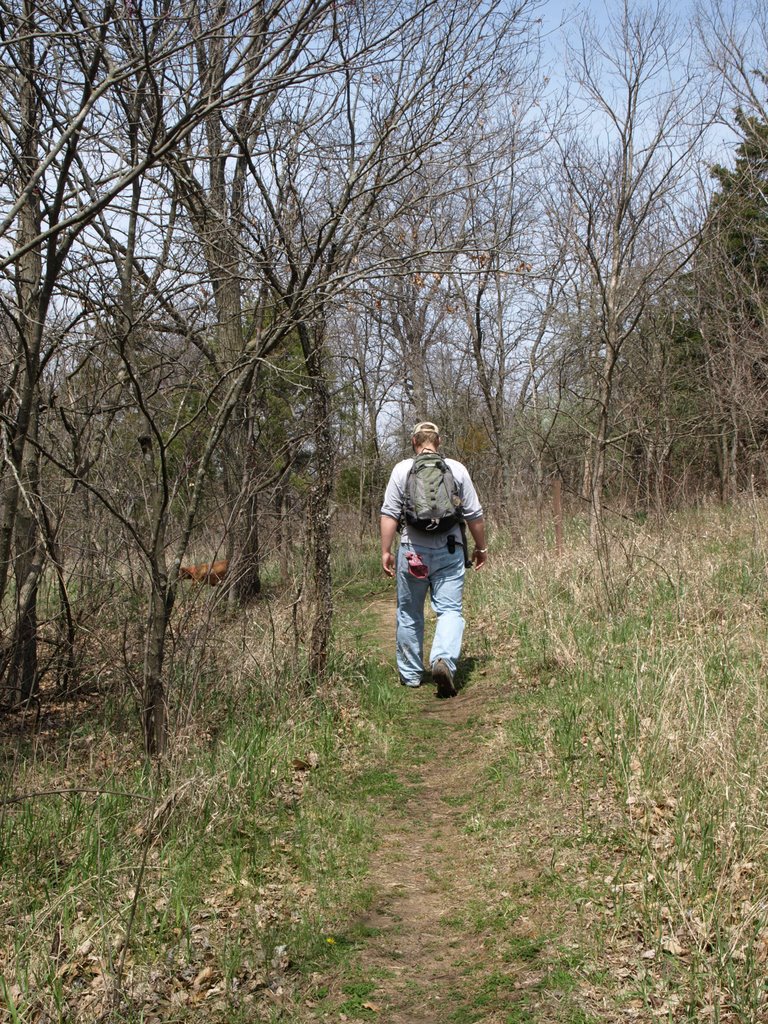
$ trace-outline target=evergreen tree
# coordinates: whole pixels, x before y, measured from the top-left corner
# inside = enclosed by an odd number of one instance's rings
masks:
[[[742,136],[732,169],[717,165],[710,169],[719,186],[712,199],[693,278],[697,326],[703,341],[710,402],[711,429],[722,498],[730,499],[751,480],[768,481],[768,334],[766,330],[766,301],[768,297],[768,122],[737,109],[735,122]]]
[[[719,184],[719,190],[713,197],[711,209],[713,227],[722,251],[751,287],[764,291],[768,286],[768,123],[737,109],[736,121],[743,138],[736,150],[736,161],[732,170],[716,164],[711,170]],[[755,312],[763,319],[760,302],[755,305]]]

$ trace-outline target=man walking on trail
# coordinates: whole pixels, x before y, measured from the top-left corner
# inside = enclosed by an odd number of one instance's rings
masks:
[[[383,571],[397,581],[397,623],[396,644],[397,662],[401,683],[409,687],[420,687],[424,675],[423,648],[425,598],[428,590],[437,620],[430,658],[433,680],[440,698],[456,696],[454,681],[465,622],[462,613],[463,584],[466,564],[481,570],[487,558],[483,510],[467,469],[459,462],[439,456],[440,437],[437,426],[431,422],[421,422],[414,428],[411,442],[415,457],[401,461],[393,468],[381,509],[380,530]],[[472,562],[467,557],[463,521],[468,527],[474,543]],[[402,530],[397,560],[391,551],[397,528]]]

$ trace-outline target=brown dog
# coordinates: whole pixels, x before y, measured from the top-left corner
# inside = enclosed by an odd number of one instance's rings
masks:
[[[223,581],[227,574],[229,564],[228,560],[221,560],[211,563],[203,563],[196,565],[179,567],[179,579],[189,579],[200,584],[207,584],[211,586],[217,585]]]

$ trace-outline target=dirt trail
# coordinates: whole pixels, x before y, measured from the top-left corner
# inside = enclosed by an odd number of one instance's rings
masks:
[[[361,924],[368,927],[371,935],[360,955],[364,972],[379,979],[376,993],[370,997],[378,1020],[392,1024],[426,1024],[446,1021],[464,971],[485,954],[476,932],[462,927],[462,917],[468,906],[483,899],[480,884],[487,854],[466,824],[466,806],[481,781],[484,759],[479,753],[484,731],[493,725],[482,680],[448,700],[437,700],[432,685],[426,685],[408,695],[414,714],[422,719],[423,749],[413,749],[403,780],[410,789],[406,802],[389,813],[381,823],[380,846],[371,866],[371,876],[380,895],[373,909]],[[381,624],[377,640],[393,646],[393,609],[389,601],[376,608]],[[382,645],[382,656],[391,660],[392,652]]]

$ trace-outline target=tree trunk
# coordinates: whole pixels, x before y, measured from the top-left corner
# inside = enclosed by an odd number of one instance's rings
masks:
[[[590,539],[593,544],[599,543],[603,516],[603,504],[607,455],[610,431],[610,417],[614,370],[616,363],[616,347],[611,341],[607,341],[599,392],[598,422],[592,452],[590,505]]]
[[[311,678],[316,682],[322,681],[326,674],[333,615],[333,605],[331,559],[331,502],[334,474],[334,445],[330,412],[331,406],[328,382],[325,375],[323,326],[313,329],[301,324],[299,331],[311,388],[312,421],[315,446],[315,477],[309,501],[310,534],[314,573],[313,586],[313,614],[309,650],[309,668]]]
[[[21,484],[22,495],[16,515],[14,569],[16,584],[16,621],[11,666],[10,687],[16,703],[24,703],[36,695],[39,685],[37,647],[37,600],[40,577],[43,569],[45,548],[37,517],[40,500],[39,489],[40,457],[37,445],[27,445]],[[35,410],[27,437],[34,442],[37,438],[38,416]]]
[[[168,733],[168,717],[167,696],[163,677],[165,640],[173,602],[173,592],[169,591],[167,576],[162,572],[152,575],[149,613],[147,623],[147,635],[145,647],[143,690],[144,695],[143,722],[145,750],[150,757],[163,755],[167,749]]]
[[[247,451],[242,461],[243,476],[238,520],[236,556],[234,560],[234,587],[237,600],[241,603],[247,603],[255,599],[261,591],[259,529],[258,524],[258,493],[255,476],[256,470],[253,445],[249,442]]]
[[[38,400],[39,392],[40,352],[42,339],[42,260],[39,246],[33,246],[19,259],[17,283],[19,307],[18,327],[21,358],[23,366],[21,396],[10,445],[10,454],[14,472],[7,475],[0,533],[0,601],[5,593],[13,541],[15,545],[13,564],[16,586],[16,618],[10,667],[10,689],[14,702],[25,702],[36,694],[39,685],[37,655],[37,595],[44,559],[44,547],[37,519],[39,503],[40,465],[39,449],[28,442],[37,440],[39,420]],[[29,42],[24,45],[21,95],[22,147],[21,160],[29,176],[36,170],[39,148],[38,118],[35,95],[34,17],[28,7]],[[23,247],[38,236],[40,224],[40,200],[34,192],[29,195],[20,213],[19,242]]]

